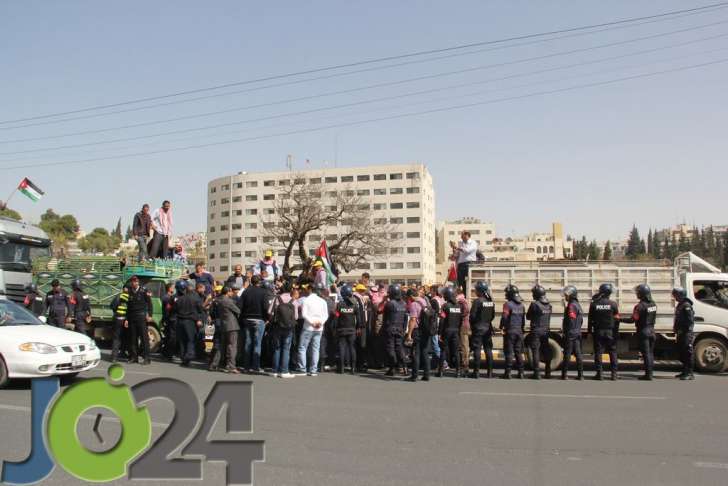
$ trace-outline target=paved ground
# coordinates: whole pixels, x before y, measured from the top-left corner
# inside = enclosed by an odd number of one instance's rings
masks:
[[[283,380],[264,376],[242,377],[254,381],[254,437],[266,441],[266,461],[255,465],[255,485],[481,485],[485,484],[506,485],[728,485],[728,376],[698,376],[694,382],[674,381],[675,366],[661,365],[654,383],[637,382],[638,368],[631,364],[618,382],[439,379],[424,384],[385,379],[381,374],[353,377],[332,374]],[[28,455],[29,386],[22,382],[0,393],[0,458],[16,461]],[[128,366],[127,383],[134,383],[156,376],[170,376],[186,380],[204,397],[215,379],[238,379],[228,376],[156,362],[150,367]],[[224,485],[224,469],[214,464],[205,468],[205,483],[211,486]],[[171,406],[156,404],[151,407],[153,422],[169,423]],[[46,484],[79,484],[58,468]],[[103,376],[105,366],[84,376]]]

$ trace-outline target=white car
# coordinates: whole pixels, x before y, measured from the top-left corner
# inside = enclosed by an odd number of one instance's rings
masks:
[[[100,352],[94,341],[85,335],[45,324],[22,306],[7,300],[0,300],[0,389],[11,379],[20,378],[33,378],[56,375],[73,375],[97,367],[100,361]]]

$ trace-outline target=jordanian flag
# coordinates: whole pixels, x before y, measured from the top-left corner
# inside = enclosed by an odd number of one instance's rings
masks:
[[[324,239],[316,251],[316,255],[317,259],[321,261],[326,272],[327,276],[327,285],[331,285],[335,283],[336,278],[332,270],[332,263],[327,245]]]
[[[31,182],[28,178],[24,178],[19,185],[18,188],[22,193],[35,202],[39,200],[43,197],[44,193],[41,189]]]

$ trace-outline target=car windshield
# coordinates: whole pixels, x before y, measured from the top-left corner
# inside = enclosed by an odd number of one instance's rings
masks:
[[[21,306],[10,301],[0,300],[0,327],[5,326],[32,325],[42,325],[44,324],[31,313]]]
[[[30,272],[31,268],[31,263],[36,258],[50,256],[50,251],[49,247],[32,245],[3,238],[0,241],[0,269],[11,271]]]

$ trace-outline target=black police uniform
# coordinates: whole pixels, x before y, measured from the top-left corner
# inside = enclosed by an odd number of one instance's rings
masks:
[[[351,372],[354,373],[357,361],[356,347],[355,344],[357,330],[361,329],[362,325],[359,319],[359,305],[354,296],[340,299],[335,308],[335,318],[334,327],[338,344],[338,352],[339,356],[337,372],[343,373],[347,364],[351,367]]]
[[[642,299],[635,307],[631,317],[621,318],[621,322],[628,323],[635,323],[637,334],[639,341],[640,352],[642,353],[645,371],[644,379],[651,380],[653,375],[654,362],[655,326],[657,311],[657,305],[650,299]]]
[[[530,344],[532,356],[532,365],[535,380],[540,378],[540,351],[544,350],[545,370],[545,374],[546,378],[550,378],[551,372],[551,355],[549,341],[549,333],[552,310],[552,306],[547,299],[531,302],[526,316],[530,323]]]
[[[500,325],[500,329],[505,331],[504,342],[505,359],[506,359],[504,378],[510,378],[510,375],[515,354],[516,365],[518,370],[519,377],[523,377],[523,337],[525,325],[525,309],[519,296],[515,296],[504,304]]]
[[[59,288],[58,292],[53,292],[46,294],[45,305],[48,312],[48,323],[61,328],[65,328],[66,319],[70,314],[70,306],[69,299],[65,291]]]
[[[679,377],[692,377],[693,373],[694,357],[694,350],[693,345],[694,335],[693,331],[694,327],[694,315],[693,302],[689,299],[685,299],[678,303],[675,309],[674,331],[677,335],[677,344],[683,366],[683,370]]]
[[[127,319],[127,315],[129,295],[128,291],[125,287],[122,292],[113,299],[111,304],[111,308],[114,312],[112,328],[112,362],[116,362],[120,354],[128,350],[128,344],[124,338],[127,333],[124,327],[124,323]]]
[[[442,306],[441,313],[442,316],[440,328],[440,334],[443,343],[442,350],[449,365],[455,369],[456,373],[456,377],[460,377],[461,371],[460,332],[462,326],[465,313],[464,304],[448,301]],[[444,360],[441,358],[438,376],[442,376],[443,364]]]
[[[493,348],[492,335],[493,331],[492,322],[495,316],[495,303],[484,297],[479,297],[473,302],[469,317],[471,332],[470,344],[474,357],[474,369],[473,376],[478,379],[481,363],[481,351],[484,345],[486,354],[487,376],[491,379],[493,371]]]
[[[410,381],[416,381],[421,366],[423,369],[423,381],[429,381],[431,368],[430,355],[433,335],[437,335],[439,328],[439,319],[434,310],[426,299],[416,298],[415,300],[421,307],[420,315],[416,316],[417,326],[412,332],[411,336],[412,340],[412,365]]]
[[[70,314],[74,322],[74,330],[93,338],[94,333],[93,326],[85,321],[89,317],[91,312],[89,296],[78,289],[77,289],[72,292],[69,300],[70,308]]]
[[[564,356],[562,370],[562,380],[567,378],[569,364],[572,354],[575,356],[577,364],[578,378],[583,380],[583,368],[581,334],[581,330],[583,323],[583,311],[580,304],[577,300],[572,300],[565,306],[564,310],[562,327],[564,346]]]
[[[129,362],[136,362],[139,357],[139,340],[141,340],[141,356],[145,363],[149,363],[149,355],[150,351],[149,338],[147,330],[147,316],[151,316],[152,312],[152,303],[150,293],[143,287],[141,286],[135,290],[129,287],[129,299],[127,305],[127,318],[129,333],[129,351],[130,353]]]
[[[162,354],[166,360],[172,360],[175,355],[179,354],[179,348],[177,336],[177,323],[172,311],[174,301],[178,294],[174,294],[170,295],[166,293],[161,299],[162,309]]]
[[[172,309],[173,318],[177,321],[177,336],[180,342],[180,348],[182,363],[186,367],[195,356],[195,338],[197,330],[197,322],[204,322],[207,316],[204,307],[202,299],[197,292],[188,292],[180,296],[175,297]]]
[[[26,294],[24,301],[24,306],[37,317],[44,315],[45,311],[45,307],[44,298],[40,294],[31,291]]]
[[[395,368],[404,368],[404,360],[403,337],[407,322],[407,313],[405,303],[400,299],[393,300],[387,302],[384,307],[382,332],[384,333],[385,343],[385,348],[389,364],[388,374],[393,376]]]
[[[618,367],[617,344],[620,318],[617,303],[605,296],[599,296],[590,303],[588,319],[588,331],[592,336],[594,347],[594,354],[596,373],[596,379],[601,379],[602,373],[602,355],[605,349],[609,355],[612,379],[616,379]]]

